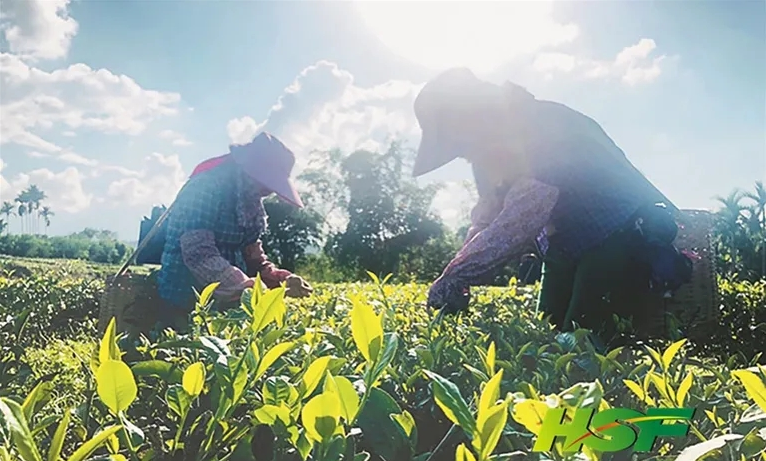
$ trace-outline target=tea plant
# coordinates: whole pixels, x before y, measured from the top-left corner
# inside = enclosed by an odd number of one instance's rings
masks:
[[[626,453],[564,452],[560,441],[549,454],[531,452],[544,415],[551,409],[630,407],[639,410],[691,406],[698,409],[687,438],[662,439],[651,459],[708,460],[766,459],[766,369],[755,359],[746,364],[691,354],[695,346],[684,339],[669,345],[650,344],[598,353],[586,339],[587,330],[558,335],[533,308],[535,289],[514,286],[476,290],[471,312],[449,318],[425,308],[425,287],[416,284],[392,285],[373,276],[373,284],[319,285],[311,299],[285,300],[283,287],[266,291],[260,284],[243,294],[239,308],[219,313],[213,300],[216,284],[203,290],[191,315],[191,332],[180,335],[170,330],[134,341],[117,335],[113,321],[88,356],[74,356],[65,373],[77,373],[78,393],[71,395],[73,380],[41,375],[40,357],[57,342],[25,341],[24,316],[11,316],[1,333],[23,348],[11,348],[0,378],[6,382],[0,410],[0,459],[56,459],[353,461],[504,460],[631,460]],[[4,293],[5,299],[51,301],[34,294],[19,296]]]

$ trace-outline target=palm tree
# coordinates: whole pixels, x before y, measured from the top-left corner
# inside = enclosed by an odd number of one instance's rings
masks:
[[[47,229],[50,225],[50,218],[56,214],[51,210],[49,206],[44,206],[40,212],[39,211],[40,216],[44,219],[45,225],[45,232],[47,236]]]
[[[755,191],[746,193],[744,196],[755,202],[753,206],[754,217],[759,225],[758,228],[759,231],[755,235],[757,239],[760,233],[759,243],[761,255],[761,277],[766,277],[766,188],[764,185],[763,181],[756,181],[755,186]]]
[[[36,224],[33,228],[32,233],[39,233],[39,219],[40,217],[39,212],[42,202],[47,196],[37,185],[33,184],[26,190],[27,196],[27,206],[30,217],[31,224]]]
[[[11,215],[16,215],[14,204],[11,202],[5,200],[0,207],[0,214],[6,215],[4,221],[6,225],[6,229],[10,234],[10,229],[9,224]]]
[[[744,208],[741,202],[743,198],[742,191],[735,190],[725,197],[717,197],[715,198],[722,206],[716,214],[717,218],[716,226],[720,244],[722,250],[720,254],[726,258],[726,254],[731,259],[729,262],[731,271],[735,271],[739,263],[739,253],[737,244],[741,237],[742,231],[742,224],[744,217]]]
[[[0,234],[8,228],[8,223],[6,220],[0,219]]]

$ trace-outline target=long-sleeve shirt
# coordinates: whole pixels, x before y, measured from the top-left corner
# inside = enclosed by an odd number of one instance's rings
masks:
[[[263,251],[260,238],[266,227],[266,215],[261,198],[253,187],[249,187],[248,180],[231,162],[226,162],[208,171],[193,176],[179,194],[167,219],[166,242],[162,258],[162,267],[158,275],[159,295],[178,309],[189,309],[195,300],[192,286],[198,290],[213,282],[221,282],[214,295],[219,298],[229,299],[236,298],[244,288],[251,287],[253,283],[252,277],[259,273],[266,286],[275,287],[292,273],[277,268],[267,258]]]
[[[480,198],[471,215],[471,224],[464,246],[443,271],[437,289],[454,295],[528,249],[537,247],[544,256],[551,245],[555,245],[565,254],[575,260],[626,224],[642,206],[663,202],[674,209],[673,204],[651,184],[627,159],[624,153],[593,120],[561,104],[539,101],[524,115],[533,128],[524,153],[496,159],[483,165],[474,162],[473,171]],[[434,293],[436,299],[443,293]]]

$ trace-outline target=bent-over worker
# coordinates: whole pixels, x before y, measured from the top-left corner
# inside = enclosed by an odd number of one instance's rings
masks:
[[[672,241],[677,231],[672,215],[679,210],[627,160],[622,151],[594,120],[561,104],[537,99],[523,88],[509,82],[503,86],[481,81],[469,69],[459,68],[446,71],[427,83],[416,98],[414,109],[423,133],[413,172],[415,177],[430,172],[460,157],[470,162],[480,199],[471,214],[471,226],[463,246],[429,290],[428,306],[454,312],[467,308],[471,286],[524,252],[529,244],[536,246],[543,258],[543,274],[538,306],[561,331],[571,330],[573,322],[595,331],[595,339],[609,340],[614,332],[607,323],[615,312],[624,318],[641,313],[643,296],[648,294],[653,262],[641,266],[637,262],[634,222],[639,216],[661,216],[658,222],[671,226],[666,235]]]
[[[290,177],[295,161],[294,154],[277,138],[267,133],[262,133],[247,145],[231,145],[229,154],[209,159],[197,166],[186,184],[179,193],[167,218],[167,235],[157,279],[160,297],[165,301],[166,311],[160,314],[160,322],[167,325],[182,325],[196,302],[193,287],[199,290],[214,282],[221,282],[214,294],[217,299],[227,302],[237,301],[243,290],[253,286],[255,277],[258,273],[266,287],[274,288],[286,282],[286,296],[303,297],[313,292],[311,286],[300,277],[277,267],[266,258],[260,238],[266,229],[267,217],[262,200],[273,193],[293,206],[304,207]]]

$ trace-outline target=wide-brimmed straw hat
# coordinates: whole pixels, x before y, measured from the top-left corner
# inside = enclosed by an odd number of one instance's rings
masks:
[[[247,144],[230,146],[230,153],[233,160],[247,175],[266,188],[272,191],[282,199],[302,209],[304,205],[290,176],[295,163],[295,154],[274,136],[266,132],[262,132]]]

